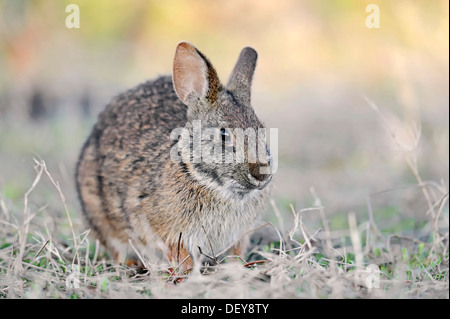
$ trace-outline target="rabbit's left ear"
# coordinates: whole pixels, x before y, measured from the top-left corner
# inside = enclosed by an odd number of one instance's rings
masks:
[[[173,65],[173,82],[175,90],[179,98],[187,105],[195,103],[197,99],[204,100],[212,104],[216,101],[220,86],[220,82],[215,70],[205,56],[192,45],[190,43],[183,41],[178,44],[175,54]]]
[[[227,84],[227,89],[233,92],[236,99],[245,105],[249,105],[251,96],[251,86],[254,73],[258,56],[256,51],[252,48],[246,46],[241,52],[238,60],[234,68]]]

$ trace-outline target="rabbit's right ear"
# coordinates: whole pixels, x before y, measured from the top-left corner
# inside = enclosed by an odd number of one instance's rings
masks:
[[[187,42],[182,41],[178,45],[175,54],[173,65],[173,82],[175,91],[182,102],[189,106],[196,103],[198,99],[207,101],[210,105],[215,102],[221,85],[215,70],[205,56],[193,46]]]

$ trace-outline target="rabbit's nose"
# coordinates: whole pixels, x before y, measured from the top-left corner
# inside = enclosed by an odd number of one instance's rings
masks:
[[[271,174],[266,174],[263,172],[267,171],[267,173],[270,169],[269,165],[268,164],[250,163],[248,164],[249,168],[251,176],[252,176],[257,180],[261,182],[265,181],[270,175]]]

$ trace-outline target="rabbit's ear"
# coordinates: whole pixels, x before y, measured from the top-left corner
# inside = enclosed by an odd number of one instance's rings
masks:
[[[216,100],[220,87],[220,83],[217,74],[215,70],[205,56],[193,46],[187,42],[180,42],[177,47],[174,59],[173,68],[173,82],[175,90],[178,96],[183,102],[189,106],[191,100],[194,101],[198,99],[204,100],[205,99],[211,104]]]
[[[227,86],[227,89],[233,92],[236,98],[242,103],[246,104],[250,104],[251,91],[251,87],[253,75],[255,70],[257,58],[257,52],[252,48],[246,46],[241,52],[238,60],[229,79]]]

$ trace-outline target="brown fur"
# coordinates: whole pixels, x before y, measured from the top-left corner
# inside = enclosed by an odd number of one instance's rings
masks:
[[[269,177],[263,177],[265,185],[254,180],[248,180],[249,173],[257,169],[259,164],[218,164],[176,163],[170,159],[169,154],[174,142],[169,139],[170,133],[174,128],[181,127],[192,129],[192,120],[201,120],[205,125],[231,127],[263,127],[248,101],[251,81],[256,61],[238,61],[239,68],[231,75],[232,91],[222,86],[212,65],[199,51],[185,41],[179,45],[174,61],[174,79],[166,76],[147,82],[116,97],[101,114],[81,152],[77,167],[76,177],[77,187],[86,221],[92,232],[119,260],[124,261],[131,250],[127,249],[129,240],[142,246],[154,245],[155,235],[167,244],[169,260],[178,262],[201,251],[210,256],[218,253],[233,242],[252,226],[255,219],[264,208],[270,193]],[[242,254],[245,248],[243,240],[237,253]],[[191,267],[193,258],[189,257],[185,263]],[[203,85],[208,88],[203,96]],[[234,185],[243,186],[236,191]]]

